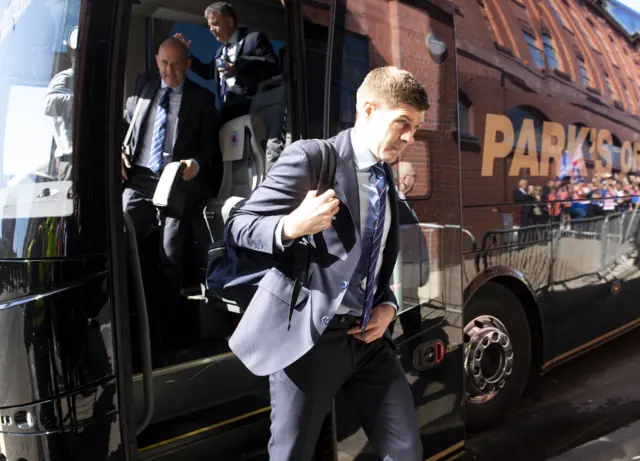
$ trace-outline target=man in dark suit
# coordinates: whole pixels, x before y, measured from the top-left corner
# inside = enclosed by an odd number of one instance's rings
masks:
[[[514,201],[517,203],[530,203],[535,201],[535,198],[529,194],[528,189],[528,182],[524,179],[519,180],[519,187],[514,192]],[[533,224],[533,209],[532,205],[522,204],[520,210],[520,215],[521,219],[520,226],[525,227],[529,226]]]
[[[230,340],[230,348],[255,375],[270,375],[272,435],[269,445],[270,459],[274,461],[309,461],[323,420],[336,393],[341,388],[353,404],[378,456],[387,461],[422,461],[422,448],[412,395],[387,328],[397,313],[397,302],[389,284],[398,253],[398,201],[390,164],[396,162],[404,148],[410,144],[428,106],[427,94],[419,82],[408,72],[392,67],[371,70],[358,91],[356,125],[329,140],[338,154],[334,188],[316,197],[322,154],[315,140],[299,141],[286,148],[263,182],[228,218],[228,232],[230,244],[281,257],[296,248],[294,242],[312,234],[309,283],[302,287],[295,301],[295,310],[288,310],[294,291],[292,268],[282,263],[268,271]]]
[[[131,136],[126,150],[129,154],[123,152],[123,208],[132,218],[139,243],[159,229],[160,237],[158,252],[163,281],[153,287],[153,291],[168,311],[162,313],[170,316],[177,309],[181,285],[182,246],[185,229],[193,215],[197,202],[216,193],[221,180],[221,158],[217,144],[217,125],[212,93],[185,78],[185,73],[189,66],[188,49],[178,40],[171,38],[161,44],[156,59],[160,74],[147,74],[139,76],[135,84],[134,95],[127,99],[125,119],[128,126],[136,113]],[[184,210],[181,216],[168,216],[154,205],[152,199],[164,168],[168,163],[178,161],[185,165],[182,175],[185,182],[181,185],[187,188]],[[170,319],[164,318],[162,324],[171,325]]]
[[[261,32],[251,32],[245,27],[239,27],[236,14],[231,5],[225,2],[216,2],[206,8],[204,15],[207,20],[211,32],[222,45],[216,52],[215,59],[207,64],[192,56],[192,70],[201,77],[208,80],[215,79],[218,91],[222,101],[221,110],[222,124],[236,117],[247,114],[249,110],[252,96],[256,93],[259,83],[279,74],[278,58],[267,36]],[[189,47],[190,42],[186,41],[182,34],[174,35]]]

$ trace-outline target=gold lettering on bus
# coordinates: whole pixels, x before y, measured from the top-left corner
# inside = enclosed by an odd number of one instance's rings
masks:
[[[537,155],[537,149],[534,124],[533,120],[529,119],[524,119],[515,150],[514,156],[509,173],[510,176],[519,176],[522,169],[528,169],[531,176],[539,176],[539,165]]]
[[[595,159],[595,172],[598,174],[605,174],[611,171],[612,167],[612,159],[611,154],[605,146],[605,144],[610,145],[613,143],[612,135],[608,130],[604,129],[599,131],[597,137],[597,149],[598,155]]]
[[[543,127],[543,134],[540,171],[540,175],[544,176],[548,176],[550,159],[554,159],[557,171],[560,168],[562,160],[562,155],[565,145],[565,132],[564,128],[561,124],[553,122],[544,122]]]
[[[507,116],[495,114],[487,114],[485,128],[482,168],[482,176],[492,176],[493,172],[494,160],[506,157],[512,150],[514,139],[514,131],[511,122]],[[502,140],[498,141],[498,133],[502,133]]]
[[[594,165],[594,173],[603,174],[612,172],[614,159],[612,154],[613,136],[609,130],[570,125],[566,128],[560,123],[547,121],[543,122],[541,133],[536,131],[535,122],[531,119],[523,119],[521,128],[516,136],[512,121],[506,115],[496,114],[487,114],[485,127],[481,176],[493,176],[495,162],[513,155],[508,176],[521,176],[524,170],[528,171],[528,176],[548,176],[552,173],[550,166],[552,159],[555,166],[555,176],[578,173],[582,177],[588,177],[584,145],[587,141],[589,146],[588,154]],[[620,158],[618,167],[625,173],[636,171],[640,166],[640,142],[625,141],[620,150]]]
[[[632,145],[631,141],[625,141],[622,146],[620,155],[621,161],[621,170],[623,174],[627,174],[631,171],[635,171],[635,154]]]

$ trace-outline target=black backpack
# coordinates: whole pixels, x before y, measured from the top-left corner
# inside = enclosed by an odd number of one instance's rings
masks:
[[[301,287],[308,282],[307,273],[309,265],[311,252],[309,242],[311,236],[301,238],[286,248],[284,252],[274,255],[236,246],[228,243],[228,229],[225,224],[224,240],[213,244],[209,250],[207,267],[206,286],[209,293],[219,298],[235,302],[243,313],[247,308],[257,290],[258,283],[271,268],[277,267],[295,281],[289,312],[289,321]],[[322,162],[319,172],[317,194],[318,196],[334,186],[337,155],[332,145],[327,140],[316,140],[321,148],[322,156]],[[230,212],[231,217],[236,209]],[[236,206],[241,206],[241,202]]]

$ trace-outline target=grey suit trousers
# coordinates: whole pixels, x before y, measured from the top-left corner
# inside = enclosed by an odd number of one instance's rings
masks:
[[[347,335],[346,331],[356,321],[354,316],[335,316],[319,340],[309,352],[288,367],[270,375],[271,410],[271,437],[268,448],[271,461],[307,461],[311,459],[323,419],[327,414],[333,399],[339,390],[343,390],[349,402],[354,405],[362,426],[380,459],[384,461],[422,461],[422,447],[413,399],[408,383],[395,351],[387,339],[383,338],[369,344]]]

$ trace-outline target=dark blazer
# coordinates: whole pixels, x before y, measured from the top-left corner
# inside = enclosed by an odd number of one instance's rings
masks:
[[[306,353],[320,337],[340,306],[350,283],[360,284],[360,280],[352,281],[362,254],[360,222],[360,206],[355,155],[352,148],[350,130],[345,130],[330,140],[339,155],[336,166],[335,191],[340,203],[340,208],[330,228],[313,236],[309,286],[303,287],[297,299],[289,331],[288,326],[289,301],[293,291],[292,269],[287,267],[273,267],[260,282],[257,291],[229,342],[231,349],[254,374],[267,375],[286,367]],[[227,234],[230,244],[282,257],[275,244],[275,231],[281,218],[295,210],[302,202],[308,192],[317,188],[322,153],[318,145],[314,140],[303,140],[294,143],[285,149],[264,180],[229,218]],[[385,165],[389,186],[389,204],[392,218],[373,306],[386,302],[397,303],[389,284],[398,253],[398,224],[399,220],[397,196],[390,168]]]
[[[222,179],[222,160],[218,140],[219,125],[215,111],[214,94],[186,78],[184,85],[178,120],[172,160],[176,161],[193,158],[198,162],[200,169],[196,180],[204,194],[211,196],[217,193]],[[125,118],[126,130],[133,116],[138,100],[143,101],[133,131],[131,141],[132,164],[140,153],[142,145],[142,138],[149,123],[153,123],[155,114],[150,113],[152,102],[161,86],[161,77],[157,74],[143,74],[136,79],[133,96],[128,98],[126,106]]]
[[[270,42],[265,34],[261,32],[250,32],[246,27],[239,27],[239,41],[235,64],[236,68],[236,84],[231,91],[239,96],[253,96],[256,92],[259,83],[279,74],[278,58]],[[222,56],[222,46],[217,49],[215,57],[210,63],[206,64],[194,56],[191,57],[192,61],[191,69],[198,75],[207,80],[215,79],[218,91],[220,94],[220,78],[216,66],[216,59]]]
[[[533,206],[528,204],[523,204],[520,209],[521,221],[520,225],[523,227],[531,225],[531,221],[533,213]],[[525,203],[536,202],[535,198],[526,193],[522,192],[519,188],[514,191],[514,201],[517,203]]]

